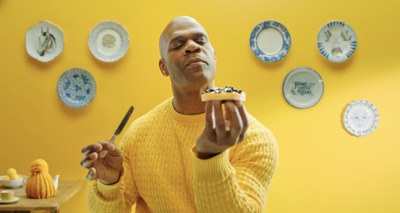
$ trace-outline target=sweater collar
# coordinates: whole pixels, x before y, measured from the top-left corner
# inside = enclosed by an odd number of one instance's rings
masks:
[[[181,122],[196,122],[205,121],[205,113],[193,115],[187,115],[181,114],[175,111],[175,110],[172,103],[173,97],[172,97],[166,101],[167,103],[167,107],[168,113],[171,117],[173,120]]]

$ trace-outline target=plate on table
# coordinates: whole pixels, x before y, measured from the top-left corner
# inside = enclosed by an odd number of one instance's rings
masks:
[[[341,62],[345,61],[352,56],[356,48],[357,44],[357,38],[355,33],[353,29],[347,24],[341,21],[331,21],[322,27],[319,32],[317,38],[317,45],[318,49],[323,56],[330,61],[335,62]]]
[[[379,122],[379,114],[376,107],[370,102],[366,100],[357,100],[348,104],[343,115],[343,123],[346,130],[351,134],[357,136],[363,136],[367,135],[371,133],[376,129]]]
[[[72,108],[81,108],[89,104],[93,99],[96,93],[96,85],[95,80],[91,74],[87,71],[83,69],[79,68],[73,68],[68,70],[62,74],[58,81],[57,88],[58,95],[62,102],[66,105]]]
[[[252,31],[250,38],[250,46],[252,51],[256,57],[263,61],[268,62],[275,62],[280,60],[286,56],[291,46],[291,37],[289,32],[285,26],[279,22],[270,20],[259,23]]]
[[[0,197],[0,203],[4,204],[11,203],[15,203],[19,201],[21,199],[18,197],[14,197],[13,199],[9,200],[2,200]]]
[[[295,69],[288,73],[284,80],[282,90],[283,88],[283,93],[286,100],[289,104],[297,108],[303,109],[311,107],[318,103],[322,96],[324,91],[324,86],[323,81],[319,74],[314,70],[310,68],[306,67],[300,67]]]
[[[124,56],[128,49],[129,45],[129,36],[126,30],[122,25],[117,22],[113,21],[103,21],[95,26],[92,30],[89,36],[89,48],[92,54],[98,59],[105,62],[113,62],[118,60]]]
[[[56,25],[48,21],[41,21],[36,24],[29,29],[26,33],[25,44],[26,42],[26,50],[29,55],[34,58],[42,62],[48,62],[52,60],[56,57],[63,51],[64,45],[64,40],[63,31]]]

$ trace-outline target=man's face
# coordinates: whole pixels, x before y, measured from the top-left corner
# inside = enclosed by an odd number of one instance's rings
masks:
[[[172,23],[166,28],[163,41],[160,45],[165,45],[161,48],[164,65],[165,64],[164,68],[170,77],[173,85],[180,87],[202,86],[214,80],[215,74],[216,59],[214,50],[209,42],[208,37],[204,29],[196,21],[189,19],[185,19]],[[165,74],[163,70],[161,71]]]

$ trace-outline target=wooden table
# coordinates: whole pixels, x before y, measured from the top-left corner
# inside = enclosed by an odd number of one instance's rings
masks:
[[[0,204],[0,212],[7,211],[7,212],[24,211],[32,212],[37,211],[43,212],[43,211],[47,212],[51,212],[55,213],[60,211],[60,207],[63,203],[67,201],[72,197],[84,186],[85,182],[84,180],[72,181],[66,181],[60,180],[59,183],[56,195],[50,198],[44,199],[32,199],[27,197],[23,187],[15,189],[10,189],[14,191],[15,196],[21,198],[17,203],[9,204]],[[0,186],[0,190],[4,190],[7,189],[3,186]]]

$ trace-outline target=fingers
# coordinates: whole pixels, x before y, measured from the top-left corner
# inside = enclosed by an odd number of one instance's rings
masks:
[[[86,178],[91,181],[92,180],[98,179],[97,178],[97,173],[95,168],[93,167],[92,166],[89,170],[87,175]]]
[[[91,167],[92,167],[93,163],[98,159],[98,153],[96,152],[94,152],[90,154],[85,156],[85,157],[81,162],[81,167],[88,169]]]
[[[215,126],[215,129],[217,136],[221,137],[225,137],[227,134],[224,115],[222,107],[222,101],[212,101],[212,105],[214,110]]]
[[[93,152],[96,152],[101,151],[102,146],[98,143],[94,143],[96,144],[92,144],[84,147],[84,149],[83,147],[81,151],[84,156],[88,156],[87,155]]]
[[[116,146],[115,144],[108,142],[99,142],[94,144],[87,146],[82,149],[82,153],[84,156],[83,160],[80,163],[82,168],[88,169],[88,174],[86,175],[86,179],[91,180],[95,180],[97,179],[104,182],[113,182],[115,178],[117,173],[122,169],[123,159],[121,152]],[[109,151],[105,158],[100,158],[99,154],[103,151]]]
[[[94,144],[87,146],[82,149],[82,153],[85,157],[84,158],[80,163],[83,168],[89,169],[93,166],[94,162],[98,160],[99,156],[99,154],[102,150],[106,150],[110,153],[107,153],[113,156],[117,156],[120,155],[120,151],[118,150],[114,144],[106,142],[99,142]]]
[[[225,112],[228,116],[230,120],[230,136],[234,139],[238,138],[241,133],[243,129],[243,124],[241,115],[237,107],[233,102],[229,101],[228,100],[225,104]]]
[[[116,149],[115,144],[107,142],[97,142],[97,143],[89,145],[83,148],[82,151],[81,151],[84,156],[86,156],[94,152],[99,152],[103,150],[112,151],[114,151]]]
[[[116,148],[115,144],[111,143],[109,143],[108,145],[107,143],[106,150],[108,150],[108,153],[107,154],[111,156],[119,156],[121,155],[121,151],[120,150]]]
[[[213,154],[220,153],[240,142],[245,138],[246,132],[249,125],[246,109],[240,101],[210,101],[206,103],[205,116],[206,118],[205,127],[202,133],[198,137],[196,141],[196,148],[198,153],[207,154]]]
[[[248,116],[247,115],[247,111],[244,105],[239,101],[235,101],[234,103],[236,106],[239,112],[242,122],[242,130],[239,137],[239,141],[240,141],[244,140],[249,124]]]
[[[212,102],[208,101],[207,103],[206,101],[205,114],[206,118],[206,122],[205,125],[207,129],[214,129],[213,111],[212,106],[213,108]]]
[[[215,130],[217,141],[230,144],[239,142],[243,140],[245,136],[249,123],[246,110],[243,104],[239,101],[224,101],[225,107],[223,111],[223,101],[212,101],[212,107],[214,110]],[[207,122],[211,122],[208,125],[213,121],[211,113],[206,113]],[[206,108],[206,112],[211,111],[209,103],[207,103]]]

